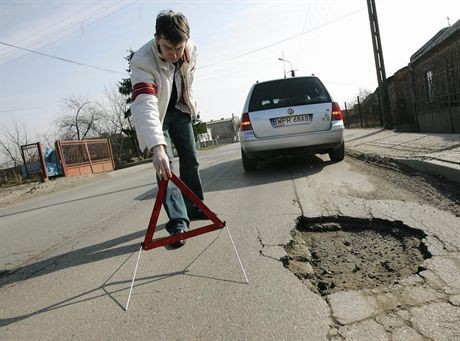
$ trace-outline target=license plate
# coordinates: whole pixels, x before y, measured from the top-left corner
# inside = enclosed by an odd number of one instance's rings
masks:
[[[304,124],[309,124],[311,123],[313,114],[298,114],[300,115],[283,116],[285,117],[270,118],[270,121],[273,128],[274,128],[297,125]]]

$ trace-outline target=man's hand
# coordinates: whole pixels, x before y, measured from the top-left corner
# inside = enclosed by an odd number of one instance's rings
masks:
[[[172,177],[172,173],[171,173],[169,161],[168,157],[165,152],[164,147],[163,145],[158,145],[154,147],[153,148],[153,164],[157,174],[160,179],[165,180]]]

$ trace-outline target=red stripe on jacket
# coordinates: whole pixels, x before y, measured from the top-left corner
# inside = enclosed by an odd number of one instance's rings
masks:
[[[148,94],[155,95],[156,97],[157,91],[157,86],[154,84],[142,82],[138,83],[133,86],[132,101],[134,101],[138,95],[143,94]]]

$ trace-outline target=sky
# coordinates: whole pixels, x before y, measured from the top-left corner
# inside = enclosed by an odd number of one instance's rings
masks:
[[[39,134],[53,132],[55,120],[62,111],[63,99],[74,97],[96,100],[103,98],[105,90],[114,88],[120,79],[128,77],[125,57],[129,49],[136,50],[153,38],[155,18],[160,11],[170,9],[183,13],[189,20],[191,36],[198,48],[198,61],[193,87],[202,121],[240,116],[248,91],[254,82],[283,77],[283,62],[278,59],[284,57],[286,70],[295,69],[298,76],[314,74],[322,80],[335,100],[343,107],[344,102],[353,102],[361,89],[375,90],[377,83],[366,0],[244,1],[233,0],[195,1],[170,1],[122,0],[104,1],[78,0],[0,0],[0,45],[0,132],[10,126],[12,121],[25,125],[29,131]],[[459,0],[375,0],[387,78],[408,64],[411,55],[440,30],[459,19],[460,5]],[[38,52],[47,56],[4,45],[8,44]],[[73,62],[53,58],[49,56],[65,59]]]

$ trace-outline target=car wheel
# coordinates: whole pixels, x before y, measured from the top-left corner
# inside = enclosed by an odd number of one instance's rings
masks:
[[[331,160],[331,161],[335,162],[339,162],[343,160],[345,155],[345,150],[344,143],[343,141],[341,145],[339,148],[332,150],[328,153]]]
[[[247,155],[242,148],[241,150],[242,160],[244,170],[247,171],[252,171],[256,169],[257,167],[258,162],[256,159],[252,159],[247,156]]]

